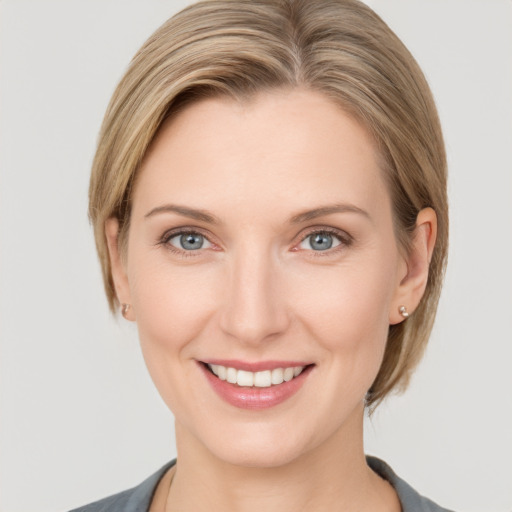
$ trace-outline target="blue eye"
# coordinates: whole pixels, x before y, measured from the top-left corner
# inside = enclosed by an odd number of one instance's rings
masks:
[[[325,251],[338,246],[342,243],[339,237],[331,233],[323,231],[318,231],[320,232],[315,232],[309,235],[300,243],[299,247],[302,249],[306,249],[316,251]]]
[[[168,241],[169,244],[178,249],[186,251],[194,251],[211,247],[211,243],[202,235],[197,233],[191,232],[185,233],[179,233],[169,238]]]

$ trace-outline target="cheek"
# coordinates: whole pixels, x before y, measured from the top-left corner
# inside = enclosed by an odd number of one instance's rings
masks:
[[[218,267],[214,265],[189,263],[175,263],[161,250],[149,251],[143,247],[135,247],[132,252],[131,266],[128,266],[131,296],[136,318],[141,348],[146,365],[158,391],[170,409],[176,414],[190,398],[190,390],[186,386],[196,378],[197,367],[194,360],[200,352],[201,342],[218,305],[222,282]]]
[[[350,265],[324,269],[313,274],[304,273],[299,285],[295,291],[297,312],[301,319],[301,324],[309,331],[310,337],[321,349],[321,361],[330,372],[331,378],[326,380],[327,386],[332,385],[331,392],[341,394],[346,401],[362,399],[373,382],[380,367],[386,346],[389,324],[389,310],[394,288],[394,269],[393,260],[387,262],[381,260],[379,265]]]
[[[148,258],[137,261],[134,267],[135,271],[132,275],[131,286],[133,306],[136,313],[138,326],[142,341],[149,340],[155,344],[161,344],[179,350],[196,337],[214,310],[218,289],[216,273],[211,269],[200,269],[195,266],[181,267]]]
[[[303,319],[319,334],[318,338],[333,346],[339,346],[341,342],[358,347],[362,342],[368,341],[371,333],[384,333],[384,339],[387,332],[390,302],[393,295],[393,280],[390,276],[390,272],[372,271],[371,267],[361,268],[332,268],[325,272],[318,272],[309,275],[305,273],[294,293],[301,310]]]
[[[136,315],[137,325],[142,353],[150,375],[163,400],[174,413],[182,417],[184,406],[190,399],[190,390],[186,384],[194,378],[196,369],[192,357],[197,354],[197,341],[214,311],[215,297],[217,293],[215,273],[198,271],[192,267],[177,267],[153,258],[142,257],[134,261],[133,270],[130,275],[131,298]]]

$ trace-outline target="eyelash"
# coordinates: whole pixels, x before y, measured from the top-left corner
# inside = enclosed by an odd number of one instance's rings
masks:
[[[157,245],[161,245],[171,252],[182,258],[196,257],[200,255],[201,249],[194,251],[189,251],[181,250],[175,247],[169,243],[171,239],[178,236],[187,235],[198,235],[204,238],[214,245],[209,238],[209,237],[196,228],[188,228],[180,228],[176,230],[169,231],[164,234],[159,241]]]
[[[295,246],[295,247],[311,236],[317,234],[327,234],[333,236],[339,240],[339,245],[323,251],[308,250],[309,255],[312,257],[327,257],[335,255],[349,247],[352,244],[353,240],[352,236],[345,232],[334,228],[326,227],[313,227],[306,234],[302,236],[299,242]]]
[[[344,231],[328,227],[313,227],[306,232],[294,246],[293,251],[300,251],[296,248],[309,237],[316,234],[327,234],[335,237],[340,241],[339,245],[324,251],[318,251],[310,250],[306,251],[313,257],[326,257],[331,256],[348,247],[353,244],[353,237]],[[168,250],[180,257],[185,258],[200,256],[201,249],[187,251],[178,249],[169,243],[172,238],[184,235],[198,235],[205,238],[209,242],[215,246],[208,236],[196,228],[180,228],[176,230],[166,232],[156,244],[163,246]]]

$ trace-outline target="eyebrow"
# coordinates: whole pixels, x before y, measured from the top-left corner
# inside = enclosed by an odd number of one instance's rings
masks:
[[[327,205],[303,212],[296,215],[291,218],[291,224],[297,224],[309,221],[319,217],[336,213],[355,213],[363,216],[371,220],[370,214],[364,210],[354,205],[346,204],[336,204],[332,205]]]
[[[211,224],[221,224],[218,218],[204,210],[187,207],[179,205],[168,204],[154,208],[148,212],[145,216],[145,218],[148,218],[158,214],[165,213],[175,213],[185,217]]]
[[[333,205],[328,205],[305,211],[295,215],[291,219],[291,224],[298,224],[312,220],[319,217],[336,213],[353,213],[361,215],[371,220],[370,215],[364,210],[354,205],[346,204],[335,204]],[[192,208],[184,206],[171,204],[166,204],[152,209],[145,215],[145,219],[158,214],[167,213],[173,213],[196,220],[215,225],[222,224],[217,217],[205,210]]]

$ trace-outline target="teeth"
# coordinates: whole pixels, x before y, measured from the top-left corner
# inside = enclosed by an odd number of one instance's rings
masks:
[[[254,384],[254,374],[255,373],[241,370],[238,370],[237,375],[237,385],[240,386],[252,387]]]
[[[275,385],[281,384],[284,380],[283,375],[284,371],[281,367],[276,369],[272,370],[271,379],[271,383]]]
[[[259,387],[270,387],[272,383],[271,380],[271,376],[272,372],[270,370],[257,372],[254,375],[254,386]]]
[[[290,368],[286,368],[284,371],[284,377],[283,375],[284,381],[290,381],[294,376],[294,368],[292,367]]]
[[[226,367],[222,366],[216,365],[217,369],[216,373],[214,370],[214,373],[222,380],[226,380],[227,376],[227,372]]]
[[[226,369],[226,379],[229,383],[236,384],[237,382],[237,371],[235,368],[231,368],[231,367]]]
[[[303,371],[305,367],[301,366],[282,368],[277,368],[273,370],[267,370],[256,372],[252,372],[219,365],[213,365],[209,364],[208,366],[215,375],[221,380],[225,380],[229,383],[244,387],[269,387],[272,385],[278,385],[291,380],[299,375]]]

